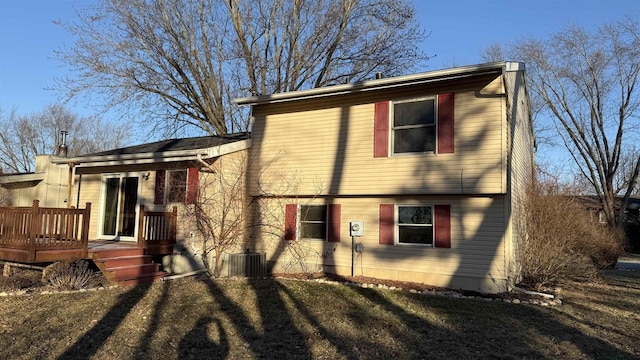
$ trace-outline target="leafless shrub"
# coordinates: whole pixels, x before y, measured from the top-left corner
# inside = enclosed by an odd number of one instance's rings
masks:
[[[48,271],[46,275],[46,280],[55,288],[61,290],[75,290],[85,288],[98,282],[98,275],[94,270],[90,268],[88,261],[81,259],[73,259],[55,263]]]
[[[579,280],[595,276],[598,270],[614,265],[618,256],[623,252],[622,238],[618,232],[599,222],[598,217],[587,210],[573,197],[565,194],[559,187],[547,183],[536,186],[529,195],[525,208],[526,238],[519,246],[517,254],[522,274],[522,284],[531,288],[539,288],[553,285],[565,279]]]

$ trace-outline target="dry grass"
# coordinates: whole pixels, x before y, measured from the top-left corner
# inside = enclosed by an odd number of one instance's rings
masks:
[[[631,359],[640,357],[640,274],[632,272],[609,272],[600,283],[572,284],[562,290],[566,305],[550,308],[358,288],[289,280],[211,281],[205,278],[190,278],[137,287],[94,292],[0,298],[0,358],[14,359],[61,358],[136,359],[219,358],[316,358],[320,359],[423,358],[497,358],[501,359],[546,358],[590,358]]]

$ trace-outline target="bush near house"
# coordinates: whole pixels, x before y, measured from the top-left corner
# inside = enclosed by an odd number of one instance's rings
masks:
[[[519,247],[517,255],[521,265],[522,285],[536,289],[555,285],[564,280],[581,280],[594,277],[598,270],[612,267],[624,250],[622,234],[599,223],[595,217],[571,197],[563,194],[557,187],[546,184],[537,184],[529,194],[525,208],[525,227],[527,236]]]
[[[55,263],[48,267],[44,276],[43,279],[56,289],[63,290],[77,290],[95,285],[99,282],[100,274],[90,267],[90,265],[88,261],[81,259],[73,259]]]

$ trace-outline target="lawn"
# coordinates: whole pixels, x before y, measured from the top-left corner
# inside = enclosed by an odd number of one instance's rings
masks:
[[[406,359],[422,358],[575,359],[636,359],[640,357],[640,272],[605,272],[599,282],[567,285],[562,289],[565,305],[548,307],[415,294],[404,291],[380,290],[280,279],[212,281],[204,277],[158,282],[149,285],[69,294],[0,297],[0,358],[9,359],[93,358],[100,359],[271,358],[364,359],[383,358]]]

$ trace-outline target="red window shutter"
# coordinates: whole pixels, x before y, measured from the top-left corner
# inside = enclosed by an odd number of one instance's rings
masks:
[[[164,202],[164,195],[166,174],[166,170],[157,170],[155,174],[155,181],[154,200],[154,204],[158,205],[162,205]]]
[[[437,127],[438,147],[438,154],[454,153],[454,93],[438,94],[438,123]]]
[[[185,202],[188,204],[192,204],[197,201],[199,185],[199,170],[196,166],[191,168],[188,168],[186,197]]]
[[[451,248],[451,230],[450,209],[450,205],[434,205],[435,219],[435,247],[446,248]]]
[[[389,126],[389,101],[384,101],[375,103],[374,124],[374,157],[388,157],[388,140]]]
[[[287,204],[285,208],[285,231],[284,236],[285,240],[296,240],[297,224],[297,204]]]
[[[340,242],[340,236],[341,214],[341,204],[328,204],[328,242]]]
[[[394,245],[394,224],[395,226],[394,204],[380,204],[379,235],[379,244],[388,245]]]

